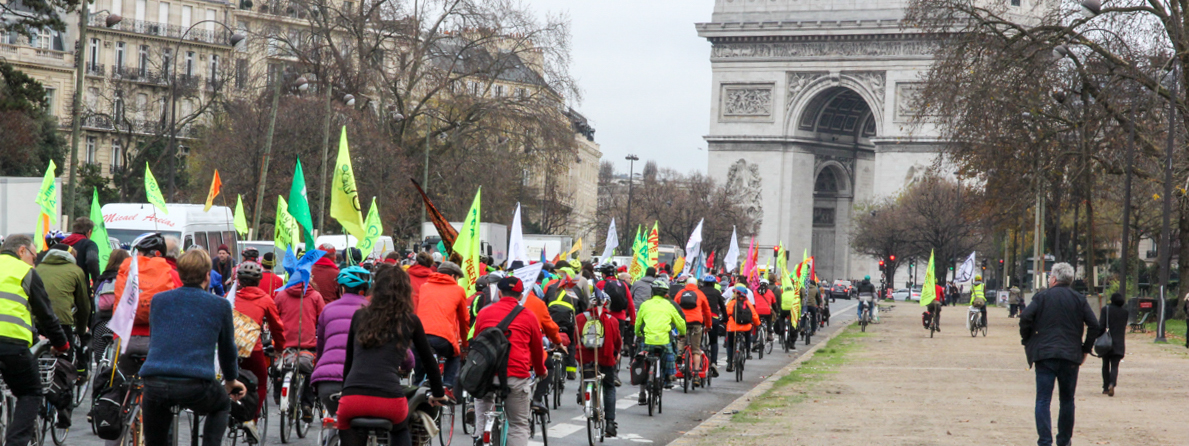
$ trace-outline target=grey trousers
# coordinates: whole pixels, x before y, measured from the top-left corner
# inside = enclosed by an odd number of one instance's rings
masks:
[[[505,413],[509,426],[507,434],[507,446],[528,446],[529,434],[529,428],[533,379],[509,377],[508,383],[511,390],[505,401]],[[491,406],[492,400],[476,399],[476,430],[475,437],[480,437],[486,425],[485,413]]]

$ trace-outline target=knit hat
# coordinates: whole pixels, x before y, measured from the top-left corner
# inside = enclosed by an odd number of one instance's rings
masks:
[[[217,250],[216,251],[216,252],[221,251],[226,251],[230,253],[230,251],[227,244],[222,244],[220,245],[219,245]]]
[[[262,267],[267,270],[272,270],[275,265],[275,258],[273,252],[266,252],[263,256],[261,263]]]
[[[524,287],[522,281],[518,278],[514,276],[510,276],[502,279],[498,283],[498,289],[505,292],[523,293]]]

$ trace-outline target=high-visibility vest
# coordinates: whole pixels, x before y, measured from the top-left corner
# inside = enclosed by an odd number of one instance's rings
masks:
[[[572,312],[576,311],[574,307],[570,302],[566,300],[567,294],[564,290],[559,289],[554,301],[551,302],[547,305],[551,307],[556,305],[564,307],[568,309]]]
[[[0,255],[0,337],[6,337],[25,341],[28,345],[32,345],[32,321],[28,301],[29,297],[23,285],[23,281],[33,267],[11,255]]]

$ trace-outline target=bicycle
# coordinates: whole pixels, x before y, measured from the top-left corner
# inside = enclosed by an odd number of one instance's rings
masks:
[[[566,378],[565,369],[565,356],[560,349],[554,349],[551,353],[553,366],[549,371],[548,383],[551,387],[551,391],[553,399],[553,408],[558,409],[562,400],[564,392]]]
[[[662,357],[664,350],[664,346],[652,346],[647,356],[646,361],[648,373],[648,377],[645,388],[647,393],[648,405],[648,413],[651,417],[655,410],[658,414],[663,412],[662,397],[665,376],[662,367]]]
[[[969,307],[968,316],[968,322],[967,324],[970,329],[971,336],[975,338],[980,330],[985,338],[986,337],[987,331],[987,327],[983,323],[980,309],[973,307]]]
[[[280,371],[282,384],[279,407],[280,436],[282,443],[289,443],[294,430],[299,438],[305,438],[308,433],[311,423],[304,420],[301,406],[306,376],[300,364],[302,354],[307,356],[308,352],[294,348],[285,349],[283,364]]]
[[[930,318],[929,328],[930,332],[930,338],[934,338],[934,334],[939,328],[938,323],[939,315],[936,313],[930,312],[929,316]]]
[[[603,403],[603,381],[604,375],[600,373],[597,365],[591,369],[584,369],[582,386],[584,390],[584,413],[586,420],[588,442],[590,446],[594,446],[596,436],[601,444],[605,439],[606,422]]]
[[[16,402],[16,398],[3,380],[0,378],[0,438],[5,438],[8,428],[14,415],[14,411]]]
[[[483,433],[481,439],[483,445],[502,446],[507,445],[508,422],[505,411],[505,399],[504,390],[494,392],[491,406],[485,413],[485,424]]]
[[[859,319],[859,324],[861,328],[861,332],[865,332],[867,326],[870,322],[871,318],[871,314],[870,309],[864,303],[864,307],[862,311],[861,315]]]
[[[710,374],[708,372],[709,360],[705,352],[699,353],[701,360],[701,364],[697,370],[693,370],[693,355],[692,348],[688,343],[683,347],[681,356],[678,357],[679,365],[678,363],[677,377],[682,379],[683,383],[683,393],[688,393],[692,387],[693,380],[700,377],[704,386],[708,386]],[[708,345],[708,336],[704,332],[702,338],[703,346]]]
[[[790,351],[789,338],[791,327],[787,317],[781,317],[777,323],[779,328],[778,333],[778,341],[786,354]]]
[[[455,426],[456,404],[451,404],[437,410],[436,420],[439,440],[441,446],[447,446],[451,444]],[[438,357],[438,363],[439,371],[444,375],[446,359]]]
[[[744,366],[748,353],[745,344],[746,340],[745,336],[745,332],[735,332],[733,337],[732,348],[732,360],[735,372],[736,382],[742,382]]]
[[[79,407],[86,398],[86,395],[92,384],[91,373],[94,369],[94,365],[91,360],[92,354],[89,343],[83,344],[79,336],[75,335],[72,342],[78,342],[78,344],[71,344],[79,346],[75,350],[75,362],[77,369],[77,377],[73,387],[73,394],[72,409]]]
[[[762,321],[756,324],[752,331],[753,343],[752,349],[758,352],[758,356],[757,359],[763,359],[765,352],[766,337],[767,335],[765,326]]]
[[[530,420],[530,438],[535,437],[538,425],[541,431],[543,444],[548,445],[547,425],[551,422],[548,406],[545,410],[537,410],[532,407],[529,422]],[[552,377],[547,377],[543,379],[538,378],[534,383],[534,387],[543,385],[552,387]],[[545,400],[548,401],[548,393]]]
[[[800,328],[800,334],[804,341],[804,345],[809,345],[813,334],[812,325],[814,322],[810,312],[804,311],[801,316],[799,324]]]

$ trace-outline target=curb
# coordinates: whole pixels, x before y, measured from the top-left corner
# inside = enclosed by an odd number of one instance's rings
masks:
[[[743,410],[750,404],[751,400],[761,395],[771,389],[775,382],[798,368],[803,362],[812,358],[817,350],[842,333],[856,321],[852,320],[826,337],[824,341],[814,345],[804,353],[757,385],[752,389],[714,414],[710,417],[669,444],[673,446],[691,446],[695,444],[695,440],[705,436],[714,429],[728,424],[735,413]]]

